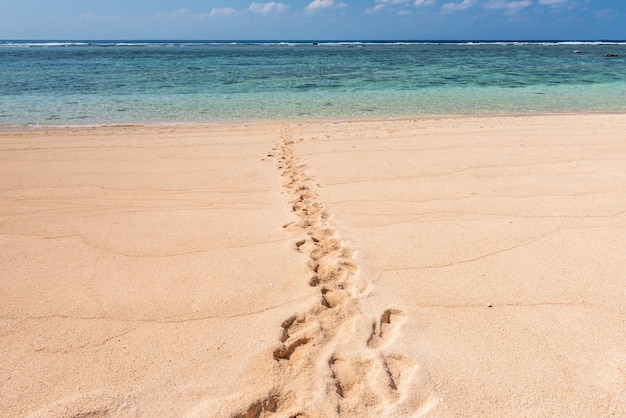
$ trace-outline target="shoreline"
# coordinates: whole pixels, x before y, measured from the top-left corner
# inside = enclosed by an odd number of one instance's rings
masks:
[[[258,126],[280,124],[308,124],[331,123],[357,123],[380,122],[391,122],[395,121],[402,122],[420,120],[501,118],[507,118],[577,116],[622,115],[626,114],[626,110],[603,111],[579,111],[511,113],[442,114],[407,116],[396,117],[392,116],[387,117],[326,119],[322,118],[282,119],[253,119],[198,122],[181,122],[143,123],[134,122],[128,123],[95,124],[49,125],[42,124],[32,125],[0,125],[0,132],[23,131],[64,130],[91,130],[101,128],[120,128],[124,129],[141,128],[206,128],[224,126]]]
[[[140,415],[177,416],[414,416],[551,416],[617,414],[626,408],[626,347],[623,243],[626,239],[626,140],[623,136],[625,113],[417,117],[402,120],[288,121],[180,126],[147,125],[0,130],[0,158],[4,161],[0,192],[0,380],[0,414],[9,416]]]

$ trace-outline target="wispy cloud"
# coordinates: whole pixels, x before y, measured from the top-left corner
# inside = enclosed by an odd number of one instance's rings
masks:
[[[181,9],[170,11],[161,12],[157,13],[157,17],[160,18],[174,18],[187,17],[191,15],[191,14],[188,9],[181,8]]]
[[[202,19],[218,17],[225,16],[233,16],[241,13],[233,8],[223,7],[225,8],[213,8],[210,12],[206,13],[193,13],[188,10],[183,8],[177,10],[160,12],[155,15],[159,19]]]
[[[235,9],[227,7],[223,7],[221,8],[214,8],[207,14],[202,14],[202,17],[212,17],[233,16],[239,14],[240,12]]]
[[[490,9],[496,9],[505,10],[508,12],[513,12],[513,13],[530,6],[533,4],[531,0],[513,0],[515,1],[507,0],[489,0],[484,6],[485,8]]]
[[[556,7],[564,6],[567,2],[569,0],[538,0],[538,3],[541,5],[546,5]]]
[[[347,6],[347,3],[341,2],[336,2],[333,0],[314,0],[304,9],[309,12],[313,12],[318,10],[336,8],[343,8]]]
[[[460,2],[452,2],[443,4],[442,9],[442,11],[447,12],[452,12],[464,10],[468,9],[474,6],[477,2],[476,0],[464,0]]]
[[[405,4],[409,3],[409,0],[376,0],[376,3],[387,4]]]
[[[375,0],[375,4],[374,7],[366,9],[366,13],[375,13],[387,9],[395,10],[399,15],[407,15],[411,14],[410,6],[418,7],[427,6],[433,4],[436,0]]]
[[[276,14],[284,12],[290,7],[285,4],[271,1],[273,2],[263,3],[252,2],[249,7],[248,10],[254,13],[265,15]]]
[[[373,13],[378,12],[386,8],[391,5],[405,5],[410,1],[408,0],[376,0],[375,2],[375,6],[366,10],[369,13]]]
[[[180,9],[172,11],[168,11],[157,13],[157,18],[166,19],[189,18],[201,19],[227,17],[231,17],[241,15],[247,13],[252,13],[262,15],[269,15],[283,13],[290,7],[286,4],[272,1],[265,3],[253,2],[245,9],[239,10],[229,7],[212,8],[209,12],[201,13],[193,13],[186,9]]]
[[[617,16],[615,16],[616,12],[612,9],[605,9],[594,12],[594,14],[597,18],[611,20],[609,19],[613,19]]]

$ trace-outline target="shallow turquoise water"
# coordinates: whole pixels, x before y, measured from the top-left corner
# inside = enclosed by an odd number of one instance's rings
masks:
[[[295,43],[161,42],[16,42],[0,41],[0,125],[79,125],[121,123],[206,123],[226,121],[267,119],[302,119],[388,118],[450,114],[626,111],[626,43],[613,42],[561,43],[536,42],[440,43],[328,42],[315,45],[310,42]]]

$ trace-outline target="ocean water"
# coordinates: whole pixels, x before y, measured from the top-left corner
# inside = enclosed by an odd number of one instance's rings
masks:
[[[202,42],[148,41],[144,42],[34,41],[0,41],[0,126],[51,125],[90,125],[128,123],[205,123],[277,119],[310,119],[399,118],[429,115],[567,112],[626,112],[626,42]]]

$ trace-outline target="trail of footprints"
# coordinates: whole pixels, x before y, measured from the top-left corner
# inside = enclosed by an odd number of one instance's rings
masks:
[[[278,158],[278,168],[285,180],[284,185],[292,197],[292,208],[300,220],[284,226],[305,236],[295,243],[295,250],[310,255],[307,264],[310,271],[309,285],[319,289],[319,302],[303,313],[290,317],[283,322],[280,343],[272,354],[282,384],[233,417],[250,418],[275,416],[291,417],[376,416],[418,416],[429,409],[428,390],[424,376],[418,377],[419,368],[411,360],[399,354],[388,353],[386,349],[400,332],[400,327],[406,318],[402,311],[394,309],[385,310],[376,322],[367,317],[359,310],[358,299],[371,291],[372,283],[360,276],[358,266],[354,260],[355,251],[342,238],[332,222],[332,217],[320,202],[311,185],[312,178],[307,175],[294,152],[295,141],[288,132],[283,132],[281,141],[267,156]]]

